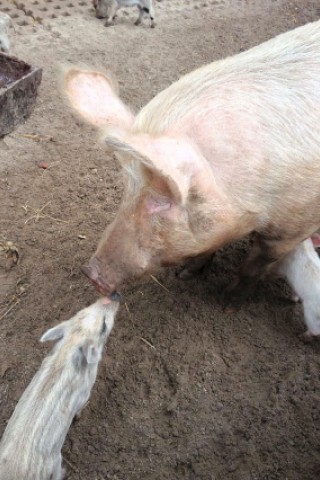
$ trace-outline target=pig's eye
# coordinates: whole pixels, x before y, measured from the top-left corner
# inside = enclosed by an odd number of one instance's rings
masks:
[[[107,329],[107,326],[104,318],[102,327],[101,331],[101,335],[106,333]]]

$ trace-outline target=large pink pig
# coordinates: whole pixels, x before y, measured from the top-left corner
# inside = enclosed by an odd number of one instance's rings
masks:
[[[187,263],[186,274],[201,267],[208,256],[221,247],[255,231],[256,241],[241,271],[239,282],[233,288],[238,295],[241,285],[246,292],[252,283],[277,264],[289,252],[320,227],[320,20],[288,32],[248,51],[203,67],[185,76],[158,95],[135,116],[120,100],[110,79],[100,72],[70,69],[65,77],[67,94],[72,104],[85,119],[103,130],[106,145],[116,152],[125,176],[125,192],[117,217],[105,231],[94,255],[84,270],[100,292],[109,296],[124,283],[163,266]]]

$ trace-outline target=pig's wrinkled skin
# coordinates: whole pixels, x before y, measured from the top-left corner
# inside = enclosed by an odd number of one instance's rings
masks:
[[[125,176],[125,192],[117,217],[104,233],[96,252],[86,267],[86,273],[101,293],[108,296],[123,284],[162,266],[177,265],[188,261],[190,270],[199,268],[212,253],[227,244],[254,232],[255,243],[240,273],[239,281],[232,287],[235,298],[241,296],[240,286],[246,294],[253,284],[299,244],[316,231],[320,224],[320,26],[319,21],[288,32],[248,51],[203,67],[185,76],[158,95],[135,116],[120,100],[110,79],[102,73],[70,69],[65,78],[67,94],[72,104],[86,120],[104,130],[104,141],[121,162]],[[197,262],[193,269],[192,258]]]
[[[307,239],[291,252],[282,260],[278,269],[278,273],[286,278],[288,282],[300,300],[302,301],[305,321],[307,329],[304,335],[305,340],[310,340],[314,337],[320,335],[320,260],[318,255],[315,250],[311,239]]]
[[[139,15],[137,21],[136,19],[135,25],[140,25],[143,17],[146,12],[149,16],[151,21],[151,28],[155,27],[153,2],[150,0],[93,0],[93,5],[95,9],[97,18],[107,18],[105,26],[110,26],[114,25],[114,21],[116,16],[117,10],[123,7],[130,7],[134,6],[138,7],[139,11]]]

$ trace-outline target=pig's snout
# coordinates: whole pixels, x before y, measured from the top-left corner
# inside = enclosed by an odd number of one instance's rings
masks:
[[[99,264],[99,262],[97,259],[93,258],[88,265],[81,267],[81,271],[88,277],[98,291],[101,294],[110,298],[111,296],[116,294],[114,286],[110,285],[103,277]]]
[[[113,291],[110,297],[111,300],[116,302],[120,302],[121,301],[121,297],[120,293],[116,292],[117,291]]]

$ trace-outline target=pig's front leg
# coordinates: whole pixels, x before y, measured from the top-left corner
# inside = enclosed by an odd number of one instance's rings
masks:
[[[210,261],[213,255],[212,253],[208,254],[208,253],[189,259],[187,262],[183,267],[177,274],[178,278],[182,279],[183,280],[187,280],[202,272],[204,268]]]
[[[296,245],[300,243],[302,239],[289,239],[282,240],[278,238],[266,238],[258,235],[252,248],[240,271],[239,277],[228,287],[224,290],[222,301],[225,306],[240,307],[243,302],[253,293],[259,280],[272,270],[276,268],[279,261],[288,253],[294,249]]]

